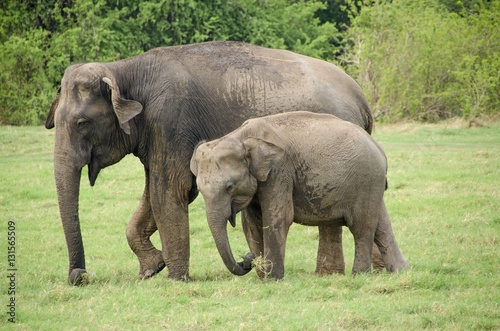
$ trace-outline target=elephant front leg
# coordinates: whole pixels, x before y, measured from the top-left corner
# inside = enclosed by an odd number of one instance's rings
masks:
[[[127,239],[130,247],[139,259],[140,268],[139,275],[142,279],[148,278],[161,271],[165,266],[161,251],[154,247],[150,240],[151,235],[157,230],[156,223],[152,213],[149,195],[149,175],[146,169],[146,186],[139,205],[131,219],[127,227],[126,232]]]
[[[342,243],[342,226],[319,226],[319,240],[317,260],[317,266],[315,272],[320,275],[329,275],[334,273],[341,274],[345,274],[345,266]]]
[[[150,176],[151,183],[150,188],[150,197],[153,214],[159,233],[162,245],[162,255],[168,270],[168,278],[185,281],[191,281],[189,274],[189,266],[190,252],[188,208],[192,177],[190,172],[171,174],[157,171]],[[175,178],[178,182],[169,182],[167,178]],[[180,167],[171,167],[177,171]]]
[[[255,204],[251,204],[241,212],[242,226],[250,251],[257,257],[257,264],[255,268],[259,278],[265,278],[264,265],[262,257],[264,250],[264,246],[262,224],[262,214],[259,206]]]
[[[261,185],[265,187],[259,194],[260,203],[262,210],[262,215],[264,250],[263,260],[266,264],[265,273],[278,281],[284,277],[284,265],[286,246],[287,235],[294,218],[294,211],[291,190],[277,186],[270,188],[266,185]]]

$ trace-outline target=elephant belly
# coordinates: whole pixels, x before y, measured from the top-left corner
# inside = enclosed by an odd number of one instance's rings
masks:
[[[349,179],[349,175],[343,171],[338,171],[347,167],[339,161],[339,158],[328,157],[324,157],[327,148],[322,148],[323,153],[320,157],[314,157],[307,156],[307,152],[303,152],[303,159],[307,158],[308,162],[303,162],[296,169],[296,176],[293,189],[292,198],[294,209],[294,222],[306,225],[317,226],[345,226],[346,223],[344,218],[348,211],[349,206],[357,196],[351,186],[345,184]],[[316,146],[321,146],[319,142]]]
[[[346,224],[343,216],[345,212],[326,199],[317,198],[315,201],[298,201],[294,198],[294,222],[299,224],[311,226],[321,226],[325,225],[336,226],[345,226]]]

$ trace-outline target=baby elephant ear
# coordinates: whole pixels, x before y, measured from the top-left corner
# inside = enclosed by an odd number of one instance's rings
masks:
[[[143,106],[138,102],[133,100],[129,100],[122,98],[119,88],[115,81],[107,77],[103,77],[103,82],[107,84],[111,90],[112,102],[114,111],[117,117],[121,127],[125,133],[130,135],[130,128],[129,121],[142,112]]]
[[[197,176],[198,172],[198,156],[197,154],[198,146],[196,146],[191,159],[190,164],[190,169],[194,176]]]
[[[248,157],[250,161],[250,167],[249,165],[250,172],[257,180],[263,182],[267,180],[269,173],[273,168],[277,164],[284,158],[284,150],[272,143],[258,138],[250,137],[244,140],[243,143]]]

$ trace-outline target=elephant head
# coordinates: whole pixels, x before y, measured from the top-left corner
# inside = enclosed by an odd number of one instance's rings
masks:
[[[141,113],[143,107],[139,102],[125,99],[120,90],[120,85],[114,75],[103,64],[89,63],[70,66],[66,71],[58,91],[52,103],[45,125],[47,129],[55,128],[54,170],[58,197],[59,208],[65,234],[69,256],[69,284],[80,284],[80,277],[85,271],[85,263],[84,252],[79,222],[78,205],[81,171],[84,166],[88,165],[89,184],[93,186],[101,169],[117,162],[133,150],[133,142],[137,135],[135,127],[131,131],[130,120]]]
[[[236,214],[247,206],[252,200],[258,189],[258,182],[265,182],[277,159],[282,158],[284,153],[281,148],[271,143],[252,137],[241,140],[227,137],[201,144],[196,148],[190,163],[191,170],[196,177],[197,187],[204,197],[206,208],[207,220],[221,258],[229,271],[236,275],[243,275],[251,271],[251,262],[256,256],[252,253],[248,253],[245,257],[243,262],[236,263],[230,247],[227,232],[227,220],[234,228]]]

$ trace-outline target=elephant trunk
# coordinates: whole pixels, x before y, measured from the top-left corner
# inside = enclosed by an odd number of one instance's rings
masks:
[[[215,240],[216,246],[223,261],[228,270],[232,273],[236,275],[241,276],[246,274],[252,269],[251,264],[252,260],[256,257],[253,253],[248,253],[245,257],[243,262],[236,262],[232,253],[228,238],[227,229],[227,218],[222,218],[212,215],[207,212],[207,218],[211,232]],[[219,212],[215,214],[220,215]]]
[[[62,153],[56,142],[54,161],[54,170],[58,199],[59,209],[65,235],[68,250],[69,260],[69,276],[68,280],[69,284],[76,285],[82,284],[83,279],[82,275],[86,273],[84,250],[80,227],[78,208],[80,181],[82,167],[76,165],[66,153]]]

